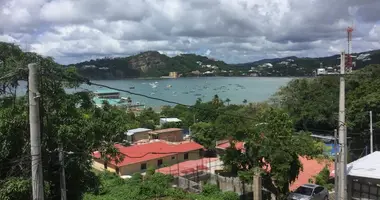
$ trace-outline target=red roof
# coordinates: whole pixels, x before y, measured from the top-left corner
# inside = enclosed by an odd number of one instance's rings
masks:
[[[217,148],[224,149],[224,150],[230,147],[230,143],[228,140],[227,142],[219,144],[218,146],[217,144]],[[244,142],[236,142],[235,144],[235,148],[238,150],[244,150]]]
[[[137,163],[144,162],[168,156],[186,152],[198,150],[203,148],[203,146],[197,143],[193,142],[185,142],[177,144],[170,144],[166,142],[161,141],[155,142],[137,145],[130,146],[126,147],[116,143],[115,147],[119,149],[120,153],[125,155],[124,159],[121,163],[115,164],[114,160],[110,162],[110,163],[120,167],[121,166]],[[100,158],[100,152],[93,152],[93,156],[96,158]]]

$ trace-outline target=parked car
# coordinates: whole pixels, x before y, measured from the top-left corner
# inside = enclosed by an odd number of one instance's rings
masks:
[[[287,196],[287,200],[328,200],[329,198],[329,193],[327,189],[319,185],[313,184],[304,184],[295,190],[294,192],[290,193],[288,197]]]

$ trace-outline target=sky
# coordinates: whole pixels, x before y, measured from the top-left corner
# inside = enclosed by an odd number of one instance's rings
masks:
[[[231,63],[244,63],[266,58],[272,58],[289,56],[316,57],[336,54],[347,48],[346,30],[348,26],[354,25],[352,48],[354,52],[358,52],[376,49],[380,49],[380,16],[378,12],[380,5],[380,0],[0,0],[0,41],[16,43],[24,50],[36,52],[44,56],[53,57],[58,63],[69,64],[91,59],[106,57],[130,56],[144,51],[153,50],[172,56],[184,53],[194,53]]]

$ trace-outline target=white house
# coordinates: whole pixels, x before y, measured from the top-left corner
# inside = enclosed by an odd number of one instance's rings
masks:
[[[380,151],[377,151],[348,164],[347,167],[347,183],[348,199],[369,200],[376,200],[380,199]]]

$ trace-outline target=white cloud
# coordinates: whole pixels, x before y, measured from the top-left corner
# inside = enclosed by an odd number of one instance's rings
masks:
[[[357,52],[371,49],[380,48],[380,30],[378,25],[380,18],[376,9],[380,4],[378,0],[342,0],[338,1],[320,0],[233,0],[114,0],[0,0],[0,41],[13,42],[29,47],[33,51],[48,56],[54,56],[59,63],[72,63],[86,59],[107,56],[125,56],[148,50],[156,50],[169,55],[176,55],[181,53],[196,52],[200,49],[205,49],[204,54],[229,62],[246,62],[269,57],[292,56],[323,56],[338,52],[346,47],[345,28],[354,21],[356,29],[354,33],[353,50]]]

